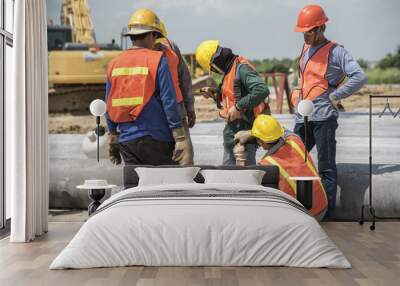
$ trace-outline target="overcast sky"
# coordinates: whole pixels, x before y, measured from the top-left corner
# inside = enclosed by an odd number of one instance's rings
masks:
[[[326,33],[327,37],[345,46],[355,58],[364,58],[368,60],[378,60],[389,52],[393,52],[400,43],[400,0],[327,0],[323,1],[291,0],[157,0],[88,0],[96,34],[97,42],[110,42],[113,37],[119,44],[121,29],[126,26],[132,12],[139,8],[147,7],[155,11],[165,23],[169,34],[169,38],[177,42],[183,52],[194,52],[196,47],[201,41],[209,39],[219,39],[221,44],[232,48],[234,52],[252,59],[296,57],[303,42],[301,34],[292,32],[298,13],[304,5],[314,3],[320,4],[324,8],[329,20]],[[47,0],[48,19],[52,19],[55,23],[59,23],[61,0]]]

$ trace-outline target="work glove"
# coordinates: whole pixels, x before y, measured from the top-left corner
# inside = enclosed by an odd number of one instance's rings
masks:
[[[194,105],[192,105],[188,107],[187,111],[188,127],[190,128],[194,127],[194,126],[196,122],[196,115]]]
[[[247,152],[245,148],[245,147],[246,146],[239,143],[235,145],[233,149],[233,153],[236,161],[236,165],[239,166],[246,166],[247,162]]]
[[[111,162],[115,165],[117,165],[121,164],[122,161],[120,153],[119,136],[119,132],[111,132],[108,134],[109,152],[109,158]]]
[[[204,87],[200,89],[200,92],[203,93],[203,97],[206,98],[211,98],[215,100],[216,94],[217,93],[217,89],[213,87]]]
[[[242,118],[241,113],[237,106],[235,105],[228,110],[228,116],[227,121],[231,122]]]
[[[251,134],[251,130],[244,130],[237,132],[234,136],[234,141],[236,144],[239,143],[243,145],[244,145],[249,142],[254,140],[254,138]]]
[[[172,132],[175,142],[175,146],[172,158],[175,161],[179,163],[179,165],[189,165],[193,163],[192,160],[192,153],[191,146],[189,142],[188,138],[186,138],[184,127],[179,127],[181,128],[176,128],[172,130]]]
[[[337,110],[341,112],[345,112],[345,110],[342,104],[341,105],[341,101],[335,94],[331,93],[329,96],[330,101],[333,107]]]

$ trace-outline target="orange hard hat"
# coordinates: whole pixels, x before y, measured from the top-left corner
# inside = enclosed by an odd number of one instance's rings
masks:
[[[306,5],[300,12],[298,16],[297,23],[294,30],[296,32],[305,32],[310,30],[316,27],[322,26],[324,24],[328,21],[328,19],[324,11],[321,6],[317,5]]]

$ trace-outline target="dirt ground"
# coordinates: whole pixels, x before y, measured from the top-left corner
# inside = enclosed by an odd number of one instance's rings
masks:
[[[95,129],[95,118],[88,114],[55,113],[51,113],[49,116],[49,134],[56,134],[64,133],[73,134],[78,134],[87,133],[87,132]],[[369,94],[378,95],[400,95],[400,85],[367,85],[356,94],[342,101],[342,103],[347,111],[352,111],[365,110],[369,108]],[[218,110],[212,100],[197,96],[195,105],[197,116],[197,122],[203,122],[218,120]],[[383,99],[373,99],[374,110],[377,111],[383,109],[387,101]],[[398,99],[390,99],[389,103],[395,113],[400,109],[400,98]],[[272,95],[270,103],[272,112],[273,115],[275,112],[275,104],[274,95]],[[283,113],[288,113],[288,108],[286,100],[284,100]],[[101,121],[102,126],[107,126],[103,117]]]

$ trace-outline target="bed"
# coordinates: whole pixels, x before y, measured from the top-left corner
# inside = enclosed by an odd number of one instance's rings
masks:
[[[205,182],[203,173],[198,172],[192,183],[139,185],[138,166],[124,166],[124,190],[108,198],[85,223],[71,241],[50,265],[50,269],[113,267],[137,265],[152,266],[272,266],[350,268],[350,264],[319,224],[299,202],[278,190],[279,169],[274,166],[231,167],[199,166],[202,172],[213,170],[264,170],[260,185],[246,184]]]

